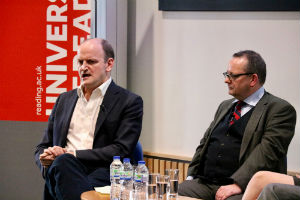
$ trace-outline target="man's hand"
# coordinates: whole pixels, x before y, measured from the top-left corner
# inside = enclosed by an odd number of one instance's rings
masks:
[[[52,154],[51,153],[47,148],[46,150],[45,148],[44,153],[40,154],[39,158],[42,165],[42,166],[47,167],[51,165],[55,158],[56,157]]]
[[[65,153],[67,151],[65,149],[59,146],[55,146],[53,147],[49,147],[48,149],[51,153],[52,154],[56,157]]]
[[[217,191],[215,196],[215,200],[224,200],[231,196],[238,194],[241,194],[242,192],[241,188],[236,184],[230,184],[232,185],[221,186]]]
[[[44,153],[40,154],[40,157],[39,158],[42,165],[43,166],[47,167],[50,166],[56,157],[65,153],[67,151],[63,148],[58,146],[53,146],[55,147],[49,147],[48,149],[44,149]]]

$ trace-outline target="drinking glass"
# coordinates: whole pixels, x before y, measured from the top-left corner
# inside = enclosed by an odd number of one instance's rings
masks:
[[[168,191],[168,199],[170,200],[179,198],[178,197],[178,186],[179,174],[179,170],[177,169],[166,169],[164,173],[170,177],[170,187]]]
[[[158,175],[157,178],[157,199],[160,200],[167,200],[167,192],[169,189],[170,182],[168,181],[170,180],[168,175]]]
[[[153,174],[149,174],[148,192],[148,199],[155,200],[157,199],[157,176],[159,176],[159,174],[157,173],[151,173]]]

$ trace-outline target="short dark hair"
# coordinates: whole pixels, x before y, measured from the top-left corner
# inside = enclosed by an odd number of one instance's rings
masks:
[[[246,67],[246,73],[254,73],[258,75],[259,82],[262,86],[265,82],[266,78],[266,66],[265,62],[261,56],[257,53],[255,51],[249,50],[242,50],[244,51],[240,51],[234,54],[233,53],[233,57],[241,57],[245,56],[246,57],[248,61],[248,65]]]
[[[111,45],[107,40],[103,39],[102,38],[101,43],[104,53],[104,60],[106,63],[109,58],[113,58],[113,60],[115,56],[114,55],[114,51]]]

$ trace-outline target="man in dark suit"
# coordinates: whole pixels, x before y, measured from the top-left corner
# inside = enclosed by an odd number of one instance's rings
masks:
[[[289,103],[284,100],[274,96],[264,90],[263,86],[266,76],[266,64],[259,54],[250,50],[246,50],[234,54],[229,64],[227,72],[223,73],[229,92],[234,98],[222,102],[217,109],[214,119],[205,133],[198,146],[188,169],[188,178],[179,187],[179,194],[196,198],[221,200],[228,199],[241,199],[242,194],[251,178],[257,171],[264,170],[268,170],[282,173],[286,173],[286,156],[289,144],[294,134],[296,119],[296,111]]]
[[[93,190],[95,186],[104,186],[110,184],[110,176],[109,167],[115,154],[122,157],[131,157],[140,135],[142,126],[143,106],[143,101],[140,97],[116,85],[112,80],[110,75],[114,62],[114,53],[110,44],[106,40],[97,38],[88,40],[82,43],[78,51],[78,69],[81,80],[81,86],[77,89],[61,94],[58,98],[49,118],[48,126],[41,141],[36,147],[35,158],[37,164],[41,170],[45,179],[45,184],[44,199],[80,199],[80,194],[85,191]]]

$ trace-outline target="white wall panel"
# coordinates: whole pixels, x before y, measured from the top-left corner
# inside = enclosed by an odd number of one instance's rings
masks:
[[[260,53],[267,63],[267,78],[265,86],[266,90],[290,102],[299,113],[300,94],[299,90],[300,72],[300,13],[296,12],[166,12],[158,11],[158,2],[154,0],[141,1],[131,0],[129,4],[128,16],[128,42],[129,46],[128,67],[128,78],[129,88],[142,96],[144,100],[144,119],[141,139],[144,149],[149,151],[186,156],[192,156],[202,136],[209,125],[220,102],[231,97],[227,93],[227,87],[224,83],[222,72],[226,71],[228,62],[231,58],[232,54],[240,50],[252,49]],[[290,146],[288,157],[288,170],[300,171],[300,133],[298,120],[295,136]]]

